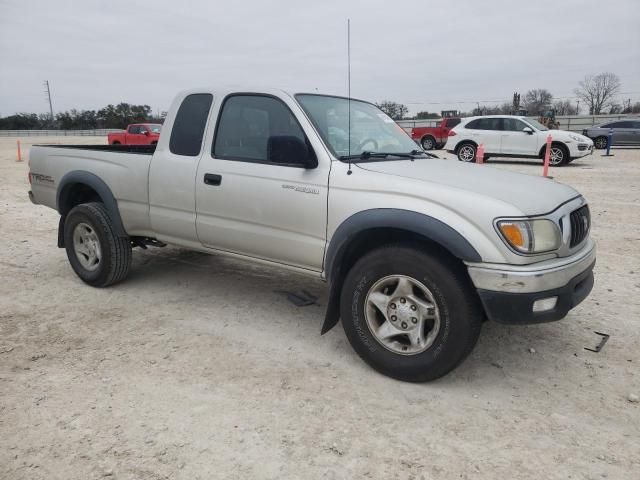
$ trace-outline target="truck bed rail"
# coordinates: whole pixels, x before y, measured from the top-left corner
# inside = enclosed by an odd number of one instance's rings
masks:
[[[87,150],[106,151],[114,153],[123,153],[140,154],[151,155],[155,152],[156,146],[155,144],[151,145],[102,145],[104,144],[96,145],[79,145],[39,144],[33,146],[59,148],[66,148],[82,150]]]

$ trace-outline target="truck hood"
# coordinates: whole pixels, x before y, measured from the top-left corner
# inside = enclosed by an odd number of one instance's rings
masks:
[[[436,184],[460,190],[462,195],[467,191],[499,200],[512,205],[528,216],[544,214],[552,211],[567,201],[580,195],[575,189],[547,178],[511,172],[487,166],[442,159],[422,158],[413,161],[405,160],[364,163],[356,164],[362,169],[396,177],[402,177],[425,183],[425,189],[430,184]]]

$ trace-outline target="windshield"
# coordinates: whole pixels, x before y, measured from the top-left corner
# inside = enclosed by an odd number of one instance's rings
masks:
[[[148,126],[152,133],[160,133],[162,126],[161,124],[150,124],[152,125],[148,125]]]
[[[531,126],[540,131],[545,131],[549,130],[548,128],[539,122],[535,120],[527,118],[527,119],[524,120],[531,125]]]
[[[350,101],[346,98],[309,94],[298,94],[296,98],[313,123],[325,143],[336,157],[361,154],[361,152],[408,153],[416,150],[417,146],[401,127],[395,123],[392,119],[372,104],[357,100]],[[349,104],[350,102],[351,128],[349,143]]]

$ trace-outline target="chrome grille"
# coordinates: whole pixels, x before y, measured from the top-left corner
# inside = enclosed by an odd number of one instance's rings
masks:
[[[570,241],[570,249],[581,243],[588,235],[590,228],[590,214],[588,206],[587,204],[570,213],[571,234]]]

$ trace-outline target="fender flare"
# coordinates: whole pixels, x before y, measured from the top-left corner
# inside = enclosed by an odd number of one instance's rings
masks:
[[[56,208],[61,216],[61,221],[60,226],[64,225],[64,220],[68,212],[64,208],[69,192],[69,186],[76,184],[83,184],[93,189],[100,197],[111,218],[116,234],[121,237],[128,237],[123,225],[116,200],[109,186],[99,177],[91,172],[76,170],[67,173],[63,176],[58,185],[56,196]]]
[[[413,211],[388,208],[382,208],[362,211],[355,214],[343,221],[336,230],[328,246],[325,257],[325,273],[330,289],[327,309],[321,333],[324,334],[337,324],[339,317],[339,300],[342,283],[345,273],[341,267],[344,256],[351,241],[359,234],[369,229],[388,228],[399,229],[418,234],[440,245],[456,257],[462,260],[472,262],[481,262],[482,258],[476,249],[470,244],[468,240],[457,231],[445,223],[433,217]]]

